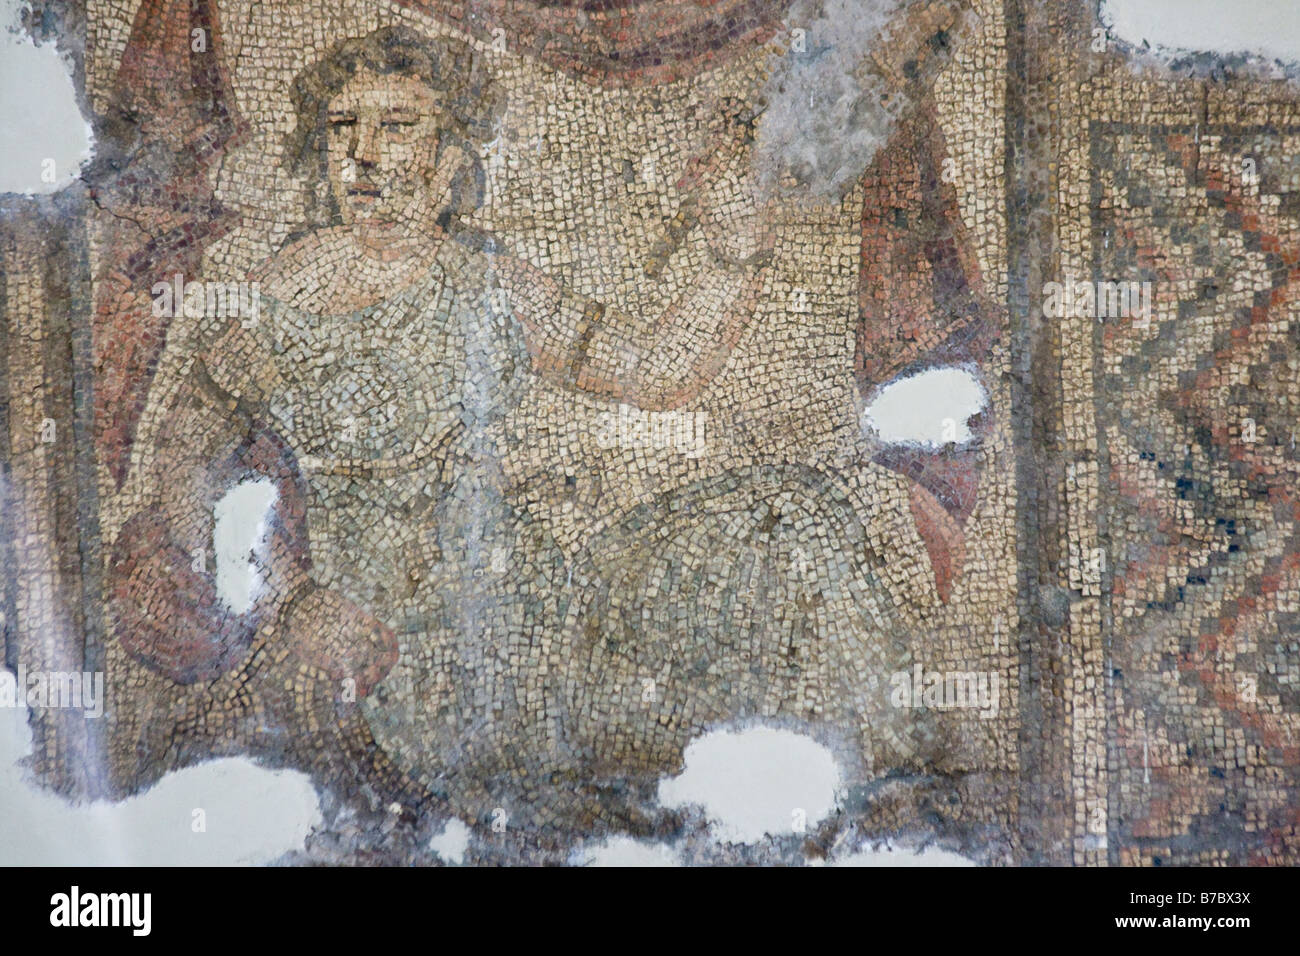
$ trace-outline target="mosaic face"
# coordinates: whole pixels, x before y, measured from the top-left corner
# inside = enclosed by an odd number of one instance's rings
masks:
[[[462,172],[467,158],[459,145],[442,140],[450,122],[441,105],[442,98],[417,78],[408,76],[383,76],[367,71],[359,72],[326,107],[328,182],[345,224],[383,230],[396,227],[412,232],[444,210],[450,201],[450,183]]]

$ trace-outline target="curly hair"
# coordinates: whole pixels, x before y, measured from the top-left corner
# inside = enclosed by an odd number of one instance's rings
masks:
[[[452,38],[426,36],[404,25],[383,27],[363,37],[344,40],[334,45],[321,60],[301,72],[294,80],[291,93],[296,119],[295,127],[285,138],[284,163],[291,174],[302,176],[314,159],[320,183],[327,179],[326,129],[328,105],[358,72],[414,77],[445,96],[445,110],[453,123],[443,133],[459,143],[472,163],[453,185],[453,209],[457,215],[468,215],[483,202],[485,176],[475,146],[490,137],[502,105],[494,88],[469,44]],[[338,214],[336,200],[328,190],[324,199],[312,191],[316,206],[326,205],[322,219],[335,220]]]

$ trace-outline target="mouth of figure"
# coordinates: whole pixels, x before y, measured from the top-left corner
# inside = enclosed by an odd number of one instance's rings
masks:
[[[365,200],[371,200],[380,198],[382,193],[379,187],[367,185],[352,185],[347,190],[347,196]]]

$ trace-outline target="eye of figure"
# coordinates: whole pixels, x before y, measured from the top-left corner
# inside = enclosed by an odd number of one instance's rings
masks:
[[[385,135],[393,142],[404,143],[416,137],[416,128],[420,123],[420,116],[407,112],[384,114],[379,124]]]
[[[339,130],[350,127],[355,126],[357,120],[355,114],[345,113],[331,113],[329,117],[329,125],[332,130]]]

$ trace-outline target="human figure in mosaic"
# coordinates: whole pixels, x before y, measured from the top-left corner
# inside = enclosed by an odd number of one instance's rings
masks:
[[[687,406],[718,373],[753,316],[773,250],[767,210],[754,190],[751,148],[757,110],[735,99],[721,101],[708,147],[690,162],[678,187],[686,198],[642,268],[651,283],[684,244],[702,242],[707,252],[682,295],[653,317],[577,294],[467,224],[484,188],[478,153],[491,134],[496,95],[468,46],[393,26],[341,44],[297,78],[288,159],[315,184],[307,227],[250,276],[262,286],[258,320],[214,323],[168,410],[174,433],[146,459],[154,500],[123,528],[114,551],[114,602],[121,646],[159,676],[190,689],[180,705],[187,719],[234,751],[241,741],[297,752],[299,762],[334,773],[328,752],[346,752],[364,788],[414,804],[447,798],[455,812],[481,815],[518,770],[592,782],[675,771],[685,746],[706,727],[753,716],[826,730],[869,772],[914,754],[934,737],[925,715],[888,707],[887,676],[906,666],[917,614],[932,602],[905,498],[890,496],[897,480],[834,475],[802,465],[766,465],[710,476],[612,521],[568,567],[543,525],[504,488],[500,420],[533,379],[649,410]],[[246,612],[223,608],[205,574],[186,571],[192,554],[212,541],[214,503],[234,481],[271,478],[277,497],[262,592]],[[156,609],[180,603],[186,627]],[[213,707],[223,687],[239,707]]]
[[[466,785],[479,785],[478,756],[499,753],[503,738],[522,746],[519,710],[527,696],[514,679],[541,673],[542,629],[555,618],[544,579],[558,560],[540,530],[502,497],[495,426],[528,372],[522,336],[492,281],[491,241],[460,227],[460,217],[482,198],[477,146],[491,121],[491,92],[475,73],[469,48],[395,27],[342,43],[298,79],[294,95],[299,114],[288,157],[320,175],[316,222],[253,273],[260,290],[258,314],[218,320],[170,407],[173,436],[150,460],[155,501],[127,525],[117,543],[117,603],[120,641],[136,657],[179,684],[216,680],[247,688],[251,707],[280,707],[279,722],[290,727],[340,724],[354,742],[374,733],[382,749],[376,783],[391,796],[428,790],[428,768],[446,766],[453,753]],[[214,500],[234,481],[269,477],[278,483],[265,588],[251,610],[222,609],[208,578],[177,566],[212,541]],[[174,604],[179,588],[192,616],[180,628],[153,611],[161,600]]]
[[[575,745],[593,775],[674,771],[688,742],[711,726],[757,717],[830,733],[861,761],[860,772],[902,764],[945,749],[933,717],[890,708],[881,679],[904,668],[936,598],[946,602],[963,560],[963,521],[972,512],[974,445],[963,450],[885,450],[874,460],[829,468],[775,463],[723,472],[665,493],[612,522],[580,555],[567,628],[580,649],[567,689]],[[690,164],[677,186],[682,200],[643,271],[653,280],[668,257],[692,247],[700,264],[681,285],[688,291],[659,314],[638,314],[615,303],[587,301],[517,259],[501,271],[542,375],[568,388],[649,409],[689,407],[720,369],[752,319],[770,258],[778,200],[761,197],[753,145],[762,107],[729,105],[720,114],[714,140]],[[991,340],[996,314],[986,297],[951,187],[939,173],[945,149],[928,89],[957,18],[956,4],[927,5],[898,27],[899,40],[875,65],[899,97],[914,101],[912,110],[863,178],[861,317],[856,332],[856,379],[864,397],[890,378],[934,364],[978,361]],[[890,482],[898,472],[912,477],[901,497]]]

